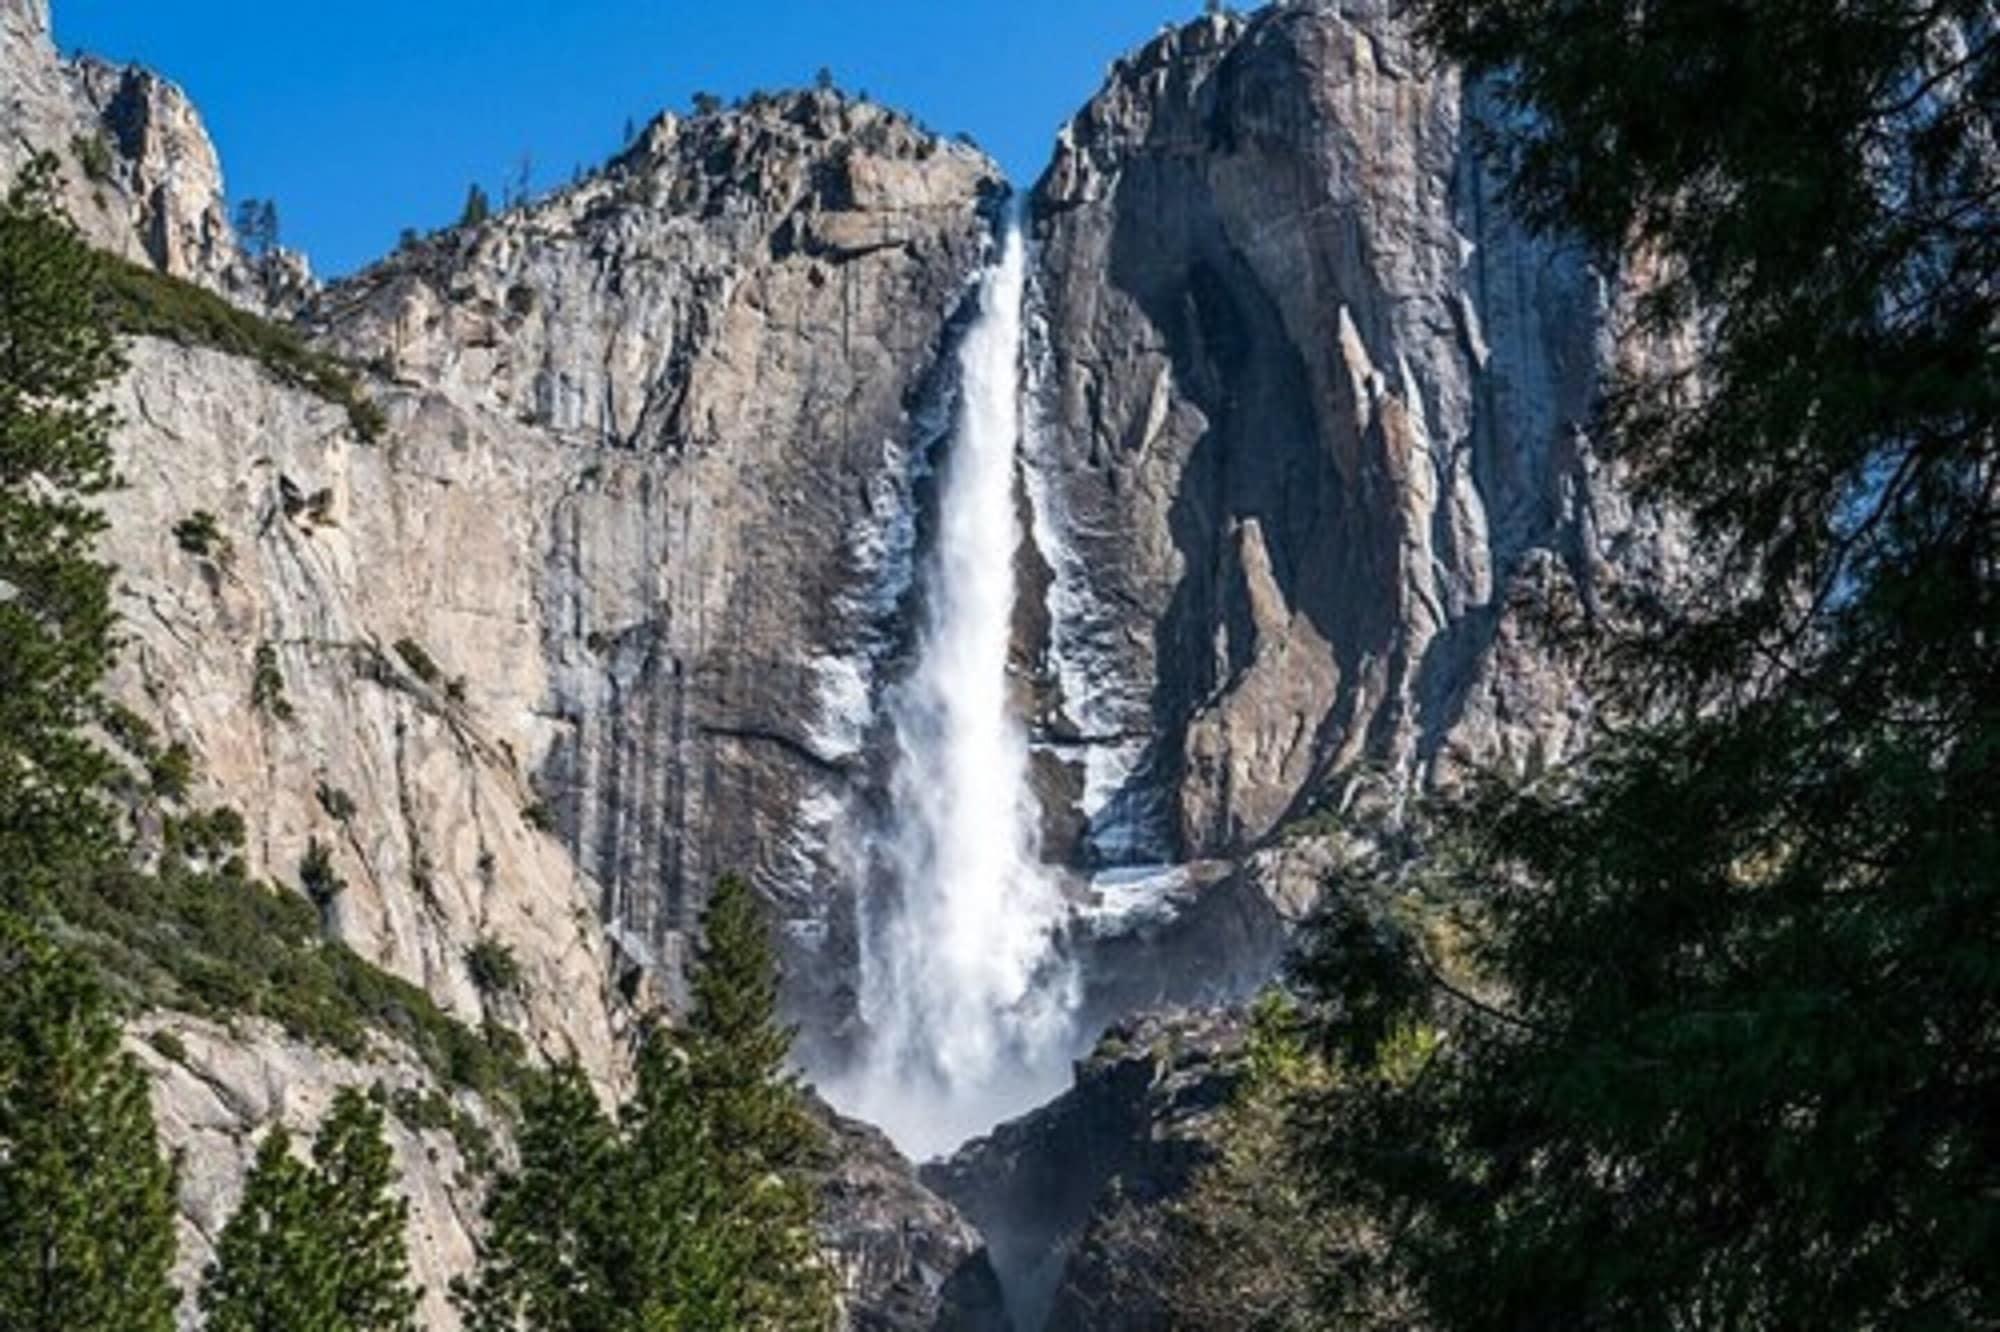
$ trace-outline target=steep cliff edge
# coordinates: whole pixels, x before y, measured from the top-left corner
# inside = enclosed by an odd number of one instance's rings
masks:
[[[329,293],[317,311],[328,341],[380,370],[397,452],[435,446],[439,494],[518,471],[505,499],[482,495],[464,512],[484,531],[434,530],[424,555],[385,533],[379,547],[388,560],[427,559],[522,634],[502,651],[473,618],[440,629],[433,648],[447,674],[466,673],[468,698],[505,712],[511,745],[625,952],[671,978],[708,884],[724,869],[748,873],[779,914],[794,1007],[817,1037],[852,1011],[853,887],[832,846],[834,812],[866,770],[864,743],[884,591],[904,557],[925,425],[917,419],[955,311],[988,243],[988,213],[1002,186],[984,156],[934,139],[894,112],[829,92],[754,99],[728,114],[657,120],[629,151],[587,182],[475,230],[438,235]],[[409,611],[453,602],[445,585],[397,574]],[[452,545],[481,540],[506,523],[505,562],[472,562]],[[462,464],[485,445],[495,466]]]
[[[53,45],[49,0],[7,0],[0,4],[0,69],[7,77],[0,89],[0,179],[9,181],[36,152],[54,154],[64,174],[64,206],[93,244],[215,291],[247,307],[290,310],[310,293],[313,282],[301,256],[283,251],[264,263],[245,254],[230,225],[220,162],[193,104],[180,88],[149,70],[84,56],[63,60]]]
[[[113,693],[196,761],[191,806],[230,805],[246,817],[250,872],[303,891],[312,844],[326,846],[338,892],[321,892],[324,930],[472,1027],[514,1032],[540,1057],[577,1056],[608,1091],[623,1084],[627,1001],[676,974],[686,932],[716,871],[742,867],[780,907],[798,1003],[834,1026],[852,966],[851,904],[811,820],[860,759],[851,706],[883,577],[879,530],[907,513],[922,430],[913,420],[967,279],[983,255],[997,177],[986,160],[876,106],[805,92],[687,121],[663,116],[626,155],[579,186],[471,229],[437,235],[323,296],[311,309],[320,347],[367,363],[365,390],[389,415],[379,443],[358,437],[344,409],[202,341],[138,338],[114,401],[123,487],[106,504],[126,642]],[[94,241],[116,253],[266,311],[227,225],[215,152],[184,94],[152,73],[56,58],[40,0],[0,2],[0,169],[47,149],[63,162],[67,205]],[[153,1066],[163,1131],[199,1163],[183,1177],[184,1277],[198,1273],[258,1132],[274,1119],[308,1127],[338,1084],[380,1081],[434,1107],[453,1094],[386,1036],[366,1055],[338,1055],[255,1021],[230,1026],[167,1012],[142,1027],[133,1044]],[[921,1327],[964,1302],[966,1327],[981,1326],[978,1239],[873,1142],[827,1184],[852,1205],[829,1240],[858,1326]],[[398,1130],[427,1326],[454,1327],[444,1287],[470,1260],[480,1184],[435,1128]],[[483,983],[474,950],[510,959],[519,977]],[[460,1096],[466,1114],[504,1130],[476,1097]]]
[[[1588,598],[1602,581],[1664,558],[1651,520],[1631,514],[1591,458],[1585,434],[1603,348],[1603,284],[1574,251],[1528,235],[1505,215],[1466,126],[1474,94],[1418,51],[1386,2],[1268,7],[1247,20],[1214,15],[1164,34],[1115,66],[1106,87],[1069,124],[1033,197],[1042,321],[1040,427],[1028,459],[1052,583],[1047,635],[1027,655],[1048,662],[1041,685],[1045,786],[1072,793],[1070,860],[1083,868],[1192,861],[1173,891],[1237,925],[1246,946],[1271,951],[1312,894],[1316,857],[1273,836],[1308,813],[1339,812],[1360,780],[1393,790],[1447,780],[1473,762],[1525,769],[1567,753],[1588,723],[1588,701],[1521,630],[1519,613],[1562,587]],[[1149,993],[1125,965],[1115,1008]],[[1151,998],[1194,997],[1162,979]]]

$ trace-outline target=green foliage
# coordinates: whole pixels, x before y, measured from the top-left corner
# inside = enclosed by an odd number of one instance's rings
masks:
[[[200,345],[255,361],[280,382],[303,390],[346,409],[350,427],[363,443],[381,439],[387,423],[379,407],[367,395],[351,369],[337,359],[311,348],[297,333],[234,306],[212,292],[135,263],[104,256],[93,261],[103,267],[111,326],[124,333],[169,339],[184,345]]]
[[[268,1131],[246,1183],[244,1198],[219,1237],[215,1262],[206,1270],[199,1299],[211,1332],[414,1332],[418,1292],[409,1285],[404,1236],[409,1204],[394,1194],[394,1159],[384,1139],[382,1110],[351,1087],[339,1092],[315,1136],[310,1167],[293,1155],[288,1134],[281,1124]]]
[[[1633,250],[1646,256],[1631,338],[1680,337],[1684,355],[1630,357],[1611,386],[1601,432],[1642,494],[1690,517],[1703,559],[1686,586],[1615,600],[1603,618],[1555,617],[1594,683],[1609,731],[1583,761],[1528,782],[1481,786],[1427,814],[1427,859],[1360,868],[1334,887],[1347,903],[1420,877],[1475,928],[1456,966],[1407,920],[1334,916],[1318,931],[1312,971],[1328,1044],[1353,1072],[1346,1106],[1315,1142],[1329,1196],[1394,1218],[1397,1241],[1371,1266],[1379,1289],[1408,1288],[1441,1327],[1992,1327],[2000,1301],[2000,1137],[2000,739],[2000,460],[1996,179],[1989,138],[2000,60],[1988,12],[1967,0],[1752,5],[1710,0],[1421,0],[1427,32],[1486,79],[1492,146],[1520,211],[1579,237],[1613,267]]]
[[[167,865],[190,863],[219,867],[244,845],[247,835],[246,823],[238,812],[228,807],[219,807],[208,811],[169,818],[164,821],[162,841]]]
[[[378,1084],[371,1089],[371,1098],[386,1105],[399,1122],[413,1131],[442,1131],[450,1133],[472,1175],[482,1177],[491,1173],[497,1161],[497,1153],[492,1133],[477,1118],[444,1092],[405,1087],[388,1092]]]
[[[273,1332],[278,1328],[333,1332],[331,1258],[318,1231],[317,1205],[309,1169],[292,1153],[290,1135],[281,1123],[268,1130],[245,1182],[245,1193],[218,1240],[215,1260],[205,1271],[198,1299],[210,1332]]]
[[[225,565],[230,562],[232,547],[214,514],[206,510],[196,510],[174,525],[172,533],[180,549],[197,557],[212,558]]]
[[[334,868],[330,849],[315,837],[309,838],[306,851],[300,865],[300,884],[307,898],[324,912],[346,887],[345,883]]]
[[[423,647],[411,638],[401,638],[392,647],[413,674],[424,683],[435,686],[443,680],[443,671]]]
[[[723,108],[723,100],[718,95],[704,91],[696,91],[692,97],[692,104],[695,115],[705,117],[719,114]],[[631,141],[629,134],[627,141]]]
[[[194,763],[192,753],[186,744],[177,741],[157,752],[149,763],[148,776],[154,794],[160,799],[173,802],[185,800],[190,791],[194,775]]]
[[[254,653],[251,698],[253,707],[282,722],[293,720],[294,710],[287,696],[284,678],[280,668],[275,645],[266,642],[259,645]]]
[[[552,834],[557,830],[557,821],[553,808],[544,801],[537,800],[524,807],[522,811],[523,820],[532,828],[540,832]]]
[[[104,184],[111,180],[115,167],[112,151],[100,134],[92,133],[75,135],[71,140],[72,155],[88,180],[96,184]]]
[[[167,1278],[175,1256],[174,1171],[157,1143],[146,1077],[133,1059],[120,1051],[120,1032],[89,969],[10,914],[0,913],[0,1201],[0,1326],[40,1332],[171,1332],[176,1296]]]
[[[322,1220],[338,1278],[335,1305],[338,1327],[356,1332],[413,1332],[419,1293],[410,1286],[404,1234],[409,1204],[394,1193],[396,1174],[393,1156],[384,1138],[382,1110],[351,1086],[338,1093],[314,1140],[313,1161]]]
[[[693,1009],[678,1042],[655,1029],[640,1050],[638,1092],[613,1121],[606,1118],[585,1076],[573,1064],[554,1071],[525,1104],[518,1171],[500,1179],[489,1198],[487,1240],[476,1279],[453,1292],[475,1332],[642,1332],[662,1328],[808,1329],[832,1326],[831,1287],[817,1257],[813,1233],[814,1194],[807,1174],[822,1149],[796,1088],[783,1072],[791,1034],[775,1022],[776,973],[761,916],[745,884],[728,878],[706,910]]]
[[[499,940],[483,936],[465,953],[465,961],[472,981],[481,994],[489,999],[518,995],[524,983],[520,965],[511,948]]]
[[[121,869],[70,882],[49,903],[76,951],[94,961],[128,1006],[166,1008],[225,1020],[239,1015],[267,1018],[297,1038],[356,1058],[366,1054],[376,1034],[405,1044],[443,1083],[491,1094],[518,1090],[524,1074],[519,1047],[504,1031],[473,1031],[442,1012],[422,989],[377,969],[344,945],[324,938],[318,911],[302,897],[249,879],[236,852],[244,840],[243,819],[232,810],[220,809],[166,821],[162,862],[154,876]]]
[[[452,1293],[473,1332],[601,1332],[638,1326],[617,1306],[621,1278],[614,1266],[621,1246],[640,1238],[619,1231],[620,1211],[631,1205],[610,1192],[624,1170],[624,1149],[581,1068],[570,1062],[552,1070],[524,1100],[518,1143],[520,1167],[497,1181],[486,1203],[487,1234],[475,1280],[456,1282]]]
[[[329,816],[339,822],[344,823],[351,821],[357,812],[357,804],[353,797],[345,790],[323,782],[317,787],[317,798],[322,807]]]
[[[1298,1120],[1309,1106],[1339,1095],[1331,1065],[1310,1048],[1295,1004],[1274,990],[1261,997],[1253,1013],[1242,1078],[1212,1132],[1216,1156],[1198,1170],[1186,1194],[1171,1205],[1159,1238],[1158,1270],[1145,1275],[1161,1287],[1170,1327],[1191,1332],[1306,1332],[1345,1327],[1410,1325],[1384,1308],[1372,1309],[1365,1318],[1347,1302],[1341,1274],[1353,1255],[1373,1243],[1366,1218],[1346,1210],[1328,1211],[1317,1197],[1301,1143]]]
[[[486,191],[478,183],[473,183],[469,188],[457,225],[461,227],[476,227],[489,220],[492,214],[492,207]]]
[[[116,745],[126,753],[148,763],[157,751],[157,732],[150,722],[125,705],[102,699],[98,711],[98,722]]]
[[[110,571],[93,557],[105,521],[91,501],[112,485],[111,412],[96,399],[123,366],[115,338],[96,317],[104,263],[54,208],[55,162],[45,155],[32,162],[0,205],[0,589],[0,774],[0,906],[23,904],[67,874],[84,873],[116,852],[115,823],[100,793],[116,771],[114,763],[83,729],[99,712],[97,691],[113,651]]]

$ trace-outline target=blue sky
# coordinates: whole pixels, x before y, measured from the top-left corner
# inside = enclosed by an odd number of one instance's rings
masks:
[[[306,0],[277,5],[245,1],[53,0],[57,40],[64,47],[150,65],[189,88],[220,148],[231,195],[276,198],[286,244],[306,249],[322,274],[345,273],[391,248],[402,228],[438,226],[453,219],[473,178],[495,193],[525,153],[532,158],[538,185],[554,184],[614,151],[627,117],[642,123],[665,106],[683,110],[696,89],[732,97],[751,89],[805,85],[823,64],[848,88],[900,106],[943,133],[971,132],[1019,184],[1031,182],[1045,162],[1055,129],[1097,86],[1110,59],[1201,8],[1199,0],[638,0]]]

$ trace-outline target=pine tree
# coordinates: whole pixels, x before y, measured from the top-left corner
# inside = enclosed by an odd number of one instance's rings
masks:
[[[235,227],[246,254],[251,258],[260,260],[268,257],[278,248],[280,241],[280,221],[275,201],[270,199],[247,199],[238,204],[235,216]]]
[[[691,1086],[689,1060],[662,1029],[647,1034],[638,1057],[638,1091],[620,1115],[625,1144],[614,1179],[623,1238],[614,1246],[618,1303],[637,1312],[632,1328],[754,1327],[744,1295],[747,1253],[732,1241],[727,1219],[751,1203],[739,1183],[726,1174],[716,1152],[714,1129]]]
[[[490,218],[492,210],[489,198],[482,186],[475,182],[469,187],[466,199],[457,225],[461,227],[474,227],[482,224]]]
[[[1418,0],[1428,37],[1470,66],[1515,209],[1633,278],[1632,338],[1672,353],[1625,358],[1610,384],[1597,434],[1641,497],[1686,517],[1699,543],[1686,583],[1608,599],[1609,614],[1555,616],[1589,673],[1607,730],[1584,758],[1525,783],[1497,779],[1431,810],[1426,857],[1344,875],[1311,957],[1329,1042],[1350,1064],[1315,1150],[1334,1197],[1380,1210],[1397,1236],[1374,1278],[1420,1294],[1428,1322],[1448,1328],[1992,1328],[2000,1314],[2000,800],[2000,242],[2000,160],[1993,154],[2000,61],[1990,6],[1970,0],[1742,4],[1737,0]],[[1438,1034],[1418,1078],[1394,1078],[1379,1051],[1420,1028]],[[1446,914],[1457,957],[1408,924],[1413,906]],[[1394,909],[1367,919],[1355,907],[1379,895]]]
[[[267,1131],[246,1181],[244,1194],[217,1242],[215,1259],[205,1273],[199,1299],[208,1332],[339,1332],[332,1264],[336,1256],[327,1246],[311,1171],[292,1151],[290,1136],[281,1123]]]
[[[119,1049],[119,1031],[88,968],[64,955],[20,920],[0,911],[0,1326],[25,1332],[170,1332],[177,1298],[167,1278],[175,1256],[174,1169],[159,1150],[144,1071]]]
[[[405,1239],[409,1203],[395,1192],[397,1174],[393,1155],[385,1138],[383,1111],[359,1091],[350,1087],[341,1089],[316,1134],[313,1149],[314,1196],[333,1261],[335,1305],[340,1327],[348,1332],[413,1332],[419,1292],[410,1285]]]
[[[121,370],[121,350],[98,310],[103,262],[54,206],[55,161],[45,154],[30,164],[0,206],[0,589],[0,817],[0,906],[19,906],[116,855],[115,823],[100,793],[113,766],[83,729],[98,711],[98,688],[113,651],[110,570],[92,557],[105,520],[89,501],[112,486],[111,411],[96,399]]]
[[[283,1125],[273,1126],[261,1145],[242,1200],[218,1243],[215,1261],[205,1273],[200,1298],[210,1332],[413,1332],[419,1293],[409,1286],[404,1234],[408,1203],[394,1195],[394,1161],[383,1137],[383,1113],[355,1089],[341,1090],[315,1136],[311,1166],[297,1159]]]
[[[683,1031],[652,1028],[639,1047],[637,1090],[611,1125],[584,1076],[574,1065],[555,1070],[524,1106],[520,1169],[497,1183],[487,1206],[488,1230],[477,1277],[453,1291],[474,1332],[653,1332],[718,1328],[792,1332],[831,1325],[831,1289],[814,1247],[814,1195],[805,1172],[816,1156],[817,1135],[785,1070],[791,1034],[776,1021],[777,975],[761,913],[743,882],[727,878],[706,910],[691,1013]]]
[[[710,1135],[714,1176],[730,1194],[731,1204],[719,1220],[727,1248],[743,1279],[740,1309],[746,1326],[813,1327],[827,1322],[831,1307],[827,1278],[817,1261],[813,1225],[816,1200],[805,1174],[823,1147],[794,1080],[785,1069],[794,1032],[778,1021],[779,976],[763,913],[745,880],[725,875],[704,910],[691,1009],[684,1038],[687,1085]]]
[[[1187,1192],[1169,1208],[1156,1246],[1160,1253],[1156,1271],[1134,1264],[1149,1289],[1134,1293],[1138,1299],[1164,1300],[1163,1325],[1188,1332],[1314,1332],[1341,1326],[1407,1327],[1410,1321],[1375,1310],[1368,1319],[1335,1319],[1316,1306],[1349,1257],[1367,1244],[1358,1219],[1319,1207],[1297,1137],[1298,1105],[1327,1095],[1334,1088],[1331,1067],[1308,1046],[1295,1004],[1273,991],[1255,1005],[1242,1078],[1213,1128],[1217,1156],[1197,1171]]]
[[[629,1200],[618,1192],[619,1142],[583,1070],[572,1062],[551,1070],[524,1101],[518,1143],[519,1169],[498,1179],[486,1203],[486,1231],[475,1278],[455,1284],[453,1296],[472,1332],[597,1332],[618,1327],[619,1273],[613,1269]]]

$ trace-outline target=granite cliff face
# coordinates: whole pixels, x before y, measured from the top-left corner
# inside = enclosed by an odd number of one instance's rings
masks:
[[[324,910],[327,931],[468,1023],[511,1029],[541,1058],[578,1057],[609,1094],[624,1086],[627,1016],[672,991],[683,939],[716,871],[742,867],[778,904],[801,1005],[844,984],[842,897],[827,888],[811,811],[860,759],[849,703],[884,566],[878,533],[907,513],[921,428],[912,422],[968,277],[982,259],[997,176],[982,156],[938,141],[893,113],[831,95],[797,94],[690,121],[663,116],[622,157],[579,186],[473,229],[442,234],[323,294],[304,313],[322,346],[355,360],[390,426],[375,445],[357,438],[344,411],[238,357],[141,338],[113,399],[123,488],[107,501],[126,643],[113,692],[197,759],[196,805],[230,804],[247,817],[251,871],[295,887],[309,841],[325,842],[345,887]],[[184,94],[149,72],[56,58],[40,0],[0,2],[0,167],[10,174],[40,149],[62,159],[68,207],[96,244],[258,310],[284,314],[312,293],[273,300],[229,233],[216,154]],[[226,1032],[166,1014],[174,1058],[134,1037],[153,1066],[163,1131],[199,1163],[184,1176],[184,1276],[197,1273],[261,1130],[277,1119],[308,1127],[338,1085],[360,1081],[438,1092],[390,1041],[367,1061],[336,1057],[252,1024]],[[974,1234],[870,1144],[828,1182],[848,1218],[828,1240],[856,1326],[916,1327],[997,1301]],[[454,1154],[398,1129],[427,1326],[456,1326],[443,1291],[470,1261],[480,1185]],[[487,942],[507,949],[523,972],[515,993],[481,993],[467,951]],[[188,550],[173,529],[197,513],[213,519],[206,550]]]
[[[64,175],[64,206],[91,241],[106,249],[228,296],[247,306],[288,311],[312,291],[312,281],[302,257],[285,251],[255,262],[243,252],[231,227],[219,159],[193,104],[180,88],[149,70],[81,56],[62,60],[53,46],[48,0],[9,0],[0,6],[0,69],[7,77],[0,89],[0,178],[10,182],[29,158],[40,152],[55,154]]]
[[[198,801],[244,811],[253,871],[290,885],[315,838],[348,886],[325,912],[328,931],[469,1023],[506,1027],[544,1058],[574,1055],[616,1092],[633,1009],[675,997],[695,918],[716,874],[740,869],[773,906],[805,1058],[834,1069],[855,1037],[863,837],[889,810],[884,699],[903,675],[921,597],[912,571],[936,535],[933,461],[955,406],[951,355],[1008,189],[990,161],[883,108],[826,92],[757,97],[725,113],[662,117],[595,175],[478,226],[437,232],[322,292],[293,261],[250,263],[229,229],[217,156],[184,94],[149,72],[56,57],[44,0],[0,0],[0,173],[45,148],[65,159],[68,207],[97,244],[297,325],[358,367],[389,428],[364,444],[340,408],[219,351],[141,339],[115,396],[125,488],[108,503],[128,645],[115,692],[199,760]],[[1127,56],[1068,127],[1029,202],[1032,279],[1016,691],[1030,715],[1045,846],[1078,901],[1085,1031],[1158,1003],[1237,996],[1263,983],[1317,890],[1344,812],[1489,762],[1527,769],[1568,752],[1589,722],[1588,700],[1521,627],[1536,602],[1671,567],[1677,550],[1599,471],[1585,437],[1608,296],[1579,257],[1514,227],[1467,143],[1472,92],[1416,53],[1385,0],[1349,0],[1198,19]],[[1008,1129],[925,1177],[990,1226],[1000,1278],[1029,1293],[1014,1325],[1090,1326],[1089,1234],[1110,1180],[1165,1196],[1201,1155],[1189,1134],[1230,1081],[1217,1041],[1134,1027],[1034,1129]],[[838,1122],[828,1239],[856,1328],[1007,1327],[981,1237],[865,1127]],[[260,1030],[222,1032],[170,1016],[185,1057],[155,1057],[163,1125],[205,1161],[183,1190],[195,1266],[262,1124],[309,1121],[341,1080],[431,1089],[394,1049],[357,1065]],[[470,1259],[477,1189],[437,1141],[398,1131],[414,1197],[419,1277],[436,1292]],[[508,948],[524,972],[518,994],[481,993],[466,952],[484,941]],[[209,513],[220,541],[190,552],[174,526]]]
[[[1472,763],[1527,769],[1568,752],[1588,722],[1588,699],[1522,634],[1519,612],[1561,589],[1580,595],[1663,557],[1651,522],[1631,514],[1593,464],[1584,435],[1601,355],[1604,290],[1578,254],[1528,235],[1506,216],[1466,129],[1477,94],[1417,51],[1387,2],[1272,6],[1247,20],[1216,15],[1166,33],[1115,65],[1106,86],[1067,127],[1031,202],[1040,251],[1039,432],[1027,459],[1052,586],[1042,636],[1024,655],[1039,662],[1045,787],[1064,793],[1068,859],[1086,869],[1153,862],[1189,863],[1168,897],[1199,901],[1265,958],[1312,896],[1318,857],[1275,835],[1301,814],[1339,810],[1364,785],[1393,791],[1449,779]],[[1150,998],[1189,998],[1226,988],[1195,972],[1189,985],[1160,981]],[[1147,992],[1123,965],[1112,1009]],[[1157,948],[1199,946],[1156,925]]]
[[[779,916],[796,1009],[824,1033],[853,974],[852,900],[829,853],[832,811],[866,766],[863,741],[884,586],[896,580],[925,433],[918,414],[968,279],[984,256],[997,175],[982,155],[932,138],[895,113],[829,93],[799,93],[688,121],[665,115],[599,176],[484,227],[441,234],[328,293],[314,313],[326,341],[380,371],[395,455],[432,447],[493,457],[491,468],[435,459],[433,494],[469,493],[476,532],[434,524],[428,545],[447,574],[524,635],[503,647],[469,623],[438,637],[438,661],[507,718],[511,747],[625,954],[671,980],[708,885],[725,869],[749,873]],[[509,554],[499,561],[467,559],[491,535]],[[398,571],[414,607],[438,596]],[[393,537],[376,547],[389,562],[405,558]],[[487,478],[507,486],[505,497],[478,493]]]

